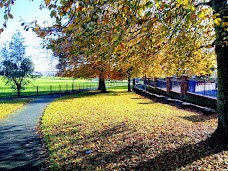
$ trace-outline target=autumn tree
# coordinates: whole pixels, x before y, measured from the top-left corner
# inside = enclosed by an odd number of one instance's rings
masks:
[[[227,1],[223,0],[197,1],[199,0],[176,0],[164,1],[158,0],[152,1],[148,0],[140,1],[136,0],[128,1],[124,0],[94,1],[60,1],[59,3],[51,0],[45,0],[45,5],[50,11],[51,17],[55,18],[56,22],[50,27],[46,28],[41,28],[36,22],[34,26],[34,31],[41,37],[48,39],[55,36],[54,41],[61,40],[62,45],[67,45],[66,49],[74,56],[77,56],[77,51],[83,51],[85,60],[91,64],[95,61],[102,66],[100,71],[101,77],[106,72],[106,68],[107,61],[113,61],[115,49],[121,46],[125,50],[127,42],[125,37],[130,37],[130,35],[125,36],[126,31],[131,27],[138,26],[140,35],[146,35],[141,33],[145,31],[145,33],[149,32],[151,27],[151,21],[156,20],[161,24],[160,30],[163,35],[163,40],[160,44],[161,48],[158,53],[153,53],[159,46],[151,46],[153,43],[158,41],[159,37],[152,39],[149,35],[144,37],[144,41],[140,41],[135,44],[132,52],[128,49],[126,52],[132,53],[134,57],[142,60],[142,62],[147,64],[148,57],[155,55],[154,59],[156,68],[166,70],[168,74],[176,73],[180,74],[184,73],[188,70],[191,70],[191,74],[201,74],[201,72],[195,71],[194,68],[200,66],[205,65],[199,69],[208,72],[205,68],[209,68],[212,64],[206,57],[213,59],[212,49],[207,47],[215,46],[215,50],[217,57],[218,79],[218,116],[219,120],[218,125],[218,131],[227,137],[228,135],[228,117],[227,110],[228,106],[227,67],[227,58],[225,54],[227,53]],[[3,2],[1,6],[8,10],[12,1],[8,0]],[[208,26],[212,28],[209,23],[214,20],[214,30],[210,30]],[[214,36],[213,31],[215,34],[216,40],[212,43],[209,38]],[[173,65],[170,65],[175,69],[169,69],[168,61],[172,61]],[[10,16],[10,11],[4,18],[7,20]],[[136,55],[141,52],[142,56]],[[200,65],[194,64],[199,62]]]
[[[213,20],[214,22],[215,37],[216,37],[215,41],[211,44],[215,46],[215,52],[217,57],[218,87],[217,107],[218,119],[218,125],[217,132],[224,137],[228,137],[228,90],[227,78],[228,72],[227,68],[228,60],[226,56],[228,51],[227,42],[227,31],[228,23],[227,19],[228,13],[228,5],[226,0],[222,0],[218,1],[217,0],[203,1],[191,1],[180,0],[176,1],[169,1],[165,3],[160,1],[156,1],[157,7],[163,12],[165,11],[166,16],[165,19],[167,23],[173,23],[172,19],[176,18],[181,15],[180,22],[176,22],[174,27],[171,31],[171,35],[182,29],[182,25],[185,23],[191,23],[191,20],[197,18],[203,18],[206,20]],[[208,7],[213,10],[213,15],[205,15]],[[177,9],[172,17],[168,12],[170,10],[174,8]],[[202,31],[205,29],[201,27]],[[210,33],[208,36],[212,36]]]

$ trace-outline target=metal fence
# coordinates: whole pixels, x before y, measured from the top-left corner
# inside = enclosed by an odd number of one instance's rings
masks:
[[[77,90],[91,88],[97,88],[98,86],[98,82],[92,82],[90,83],[83,83],[69,84],[53,85],[49,85],[31,86],[27,86],[23,89],[21,91],[21,96],[34,96],[51,94],[62,93],[77,91]],[[0,98],[3,97],[16,97],[18,92],[9,87],[0,87]],[[110,82],[106,82],[106,86],[126,86],[127,84],[127,82],[121,81],[108,81]]]
[[[217,82],[214,80],[206,80],[189,79],[188,82],[188,92],[195,93],[193,94],[198,94],[212,97],[217,98]],[[171,79],[171,91],[177,92],[180,93],[181,91],[181,80],[179,79],[173,79],[175,78]],[[166,90],[166,83],[167,83],[166,79],[157,79],[156,83],[156,87],[161,89]],[[144,80],[144,84],[149,85],[153,87],[155,86],[155,83],[153,79],[151,80]]]
[[[189,87],[188,91],[192,93],[200,94],[202,95],[214,97],[217,97],[217,83],[215,81],[199,80],[189,80]]]

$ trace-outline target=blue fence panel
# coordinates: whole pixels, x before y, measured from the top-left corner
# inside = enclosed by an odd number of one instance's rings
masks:
[[[153,87],[154,87],[154,80],[150,80],[150,84],[149,85]]]
[[[166,80],[157,80],[157,87],[162,89],[166,89]]]
[[[216,99],[217,95],[217,84],[218,83],[209,81],[203,80],[189,80],[189,87],[188,92],[189,92],[202,95],[206,96],[215,97]]]
[[[189,92],[195,92],[196,90],[196,80],[189,80],[188,89]]]
[[[171,80],[171,90],[177,92],[179,92],[180,94],[181,86],[180,87],[181,83],[179,80]]]

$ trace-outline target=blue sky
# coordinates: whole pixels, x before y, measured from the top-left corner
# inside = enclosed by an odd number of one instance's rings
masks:
[[[41,10],[39,9],[39,5],[44,1],[42,0],[34,0],[33,2],[29,0],[17,0],[13,6],[12,5],[11,13],[12,13],[14,17],[13,19],[9,19],[7,23],[7,27],[1,35],[0,33],[0,47],[2,47],[4,42],[9,41],[17,29],[22,32],[22,35],[25,39],[25,44],[27,47],[27,56],[31,56],[35,65],[35,70],[38,71],[53,71],[56,64],[56,61],[52,58],[51,51],[48,51],[40,46],[41,41],[32,30],[28,31],[23,30],[23,28],[21,25],[21,19],[25,20],[27,22],[31,22],[35,20],[36,20],[42,25],[43,22],[46,21],[51,24],[52,22],[51,18],[49,16],[49,11],[47,10]],[[1,9],[0,12],[0,22],[2,28],[3,18],[3,9]]]

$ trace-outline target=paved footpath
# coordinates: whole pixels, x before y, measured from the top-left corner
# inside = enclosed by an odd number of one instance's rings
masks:
[[[5,119],[0,122],[0,171],[10,170],[11,171],[32,171],[45,170],[45,153],[42,149],[42,143],[40,139],[36,129],[38,125],[40,117],[42,116],[44,110],[50,102],[57,98],[61,95],[54,95],[52,96],[43,96],[37,97],[30,103],[26,105]]]

